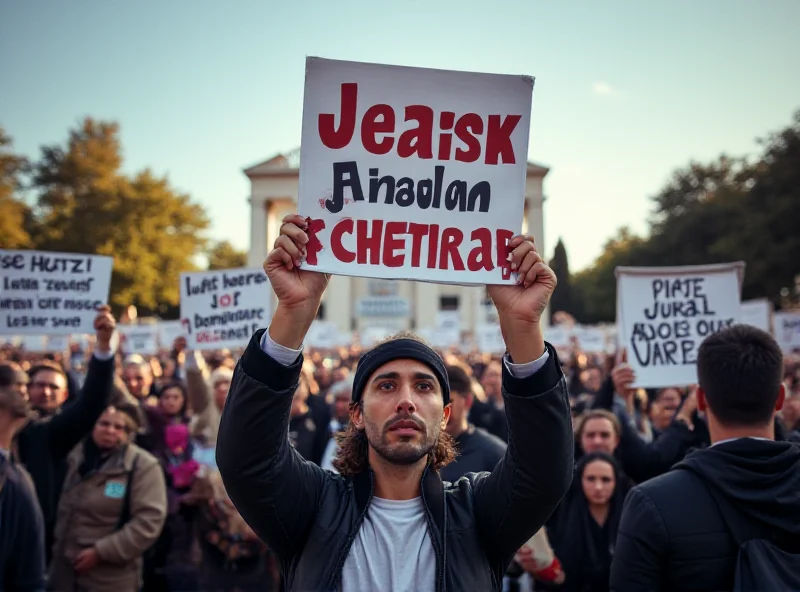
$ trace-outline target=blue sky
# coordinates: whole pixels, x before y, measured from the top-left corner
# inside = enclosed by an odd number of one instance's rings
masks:
[[[573,270],[590,265],[606,240],[623,224],[643,232],[652,196],[664,185],[672,171],[692,159],[709,160],[724,152],[732,155],[757,154],[756,138],[785,127],[800,104],[800,77],[798,73],[800,0],[675,0],[657,3],[634,0],[495,1],[491,2],[419,0],[256,1],[156,0],[0,0],[0,122],[14,138],[17,151],[36,157],[41,145],[65,142],[68,130],[86,115],[121,123],[126,172],[150,167],[207,207],[213,222],[212,235],[246,249],[249,239],[249,184],[240,169],[299,145],[305,56],[310,55],[339,59],[536,76],[529,157],[553,168],[546,180],[545,235],[548,257],[559,235],[565,240]]]

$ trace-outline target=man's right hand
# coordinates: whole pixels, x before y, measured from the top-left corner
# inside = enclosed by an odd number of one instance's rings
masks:
[[[299,269],[306,255],[305,246],[308,242],[306,218],[293,214],[285,217],[273,249],[268,255],[264,268],[278,299],[278,305],[270,326],[270,336],[276,343],[292,349],[299,349],[311,323],[316,316],[322,296],[329,282],[329,274]]]
[[[97,315],[94,322],[94,327],[96,334],[96,344],[95,349],[102,353],[107,353],[111,351],[111,339],[116,328],[116,323],[109,306],[103,305],[97,309]]]

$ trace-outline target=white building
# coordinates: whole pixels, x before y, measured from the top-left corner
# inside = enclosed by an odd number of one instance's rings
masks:
[[[359,331],[368,326],[388,327],[395,330],[416,329],[435,326],[439,311],[458,311],[463,331],[473,332],[476,325],[493,320],[494,308],[486,300],[485,287],[474,287],[338,276],[333,278],[324,297],[319,316],[323,320],[336,323],[340,331]],[[248,257],[248,266],[261,267],[278,234],[283,217],[296,211],[299,173],[299,149],[289,153],[279,155],[244,170],[251,182],[251,194],[249,200],[251,208],[250,247]],[[540,253],[544,244],[543,225],[543,181],[550,169],[529,161],[528,166],[523,231],[533,233]]]

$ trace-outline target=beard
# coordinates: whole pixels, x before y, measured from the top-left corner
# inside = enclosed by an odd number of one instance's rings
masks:
[[[381,426],[365,418],[365,430],[367,439],[370,445],[380,457],[391,464],[403,466],[413,465],[429,454],[435,448],[440,432],[439,422],[428,427],[422,420],[406,415],[399,415],[391,418]],[[403,419],[415,421],[420,429],[415,437],[404,437],[393,442],[389,440],[390,428],[396,422]]]

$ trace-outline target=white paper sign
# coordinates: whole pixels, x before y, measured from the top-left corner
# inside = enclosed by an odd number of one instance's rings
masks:
[[[72,333],[94,333],[93,325],[97,307],[107,303],[113,262],[111,257],[92,255],[34,251],[20,251],[0,250],[0,333],[20,335],[68,335]]]
[[[126,354],[154,355],[158,353],[158,325],[154,324],[130,325],[119,325],[118,328],[121,338],[121,346]]]
[[[298,212],[309,220],[306,268],[338,274],[378,278],[403,278],[458,284],[510,284],[517,281],[506,262],[507,241],[522,229],[533,78],[525,76],[481,74],[329,60],[309,57],[306,64],[298,206]]]
[[[380,342],[381,342],[397,332],[393,328],[374,326],[364,327],[359,333],[360,337],[360,343],[362,347],[371,347]]]
[[[185,337],[186,331],[184,325],[179,321],[159,321],[157,325],[158,331],[158,338],[159,346],[163,349],[172,349],[175,339],[181,337]]]
[[[556,348],[567,348],[571,347],[572,328],[566,325],[552,325],[545,328],[544,336],[546,341]]]
[[[597,327],[579,326],[573,328],[572,334],[577,340],[579,346],[584,353],[603,353],[606,349],[606,335],[602,328]]]
[[[433,347],[439,349],[445,349],[460,346],[461,342],[461,331],[457,328],[427,327],[419,330],[419,335]]]
[[[749,324],[771,334],[771,324],[772,306],[768,299],[756,299],[743,302],[741,306],[741,317],[740,322],[744,324]]]
[[[774,314],[775,334],[775,338],[784,352],[791,353],[796,349],[800,349],[800,312],[777,312]]]
[[[705,337],[738,322],[741,314],[740,289],[744,263],[736,264],[665,268],[643,268],[621,267],[616,270],[618,281],[618,327],[627,351],[627,360],[636,373],[636,387],[648,388],[689,385],[696,383],[696,361],[697,349]]]
[[[483,324],[476,327],[476,337],[478,348],[481,353],[505,353],[506,347],[499,324]]]
[[[70,335],[55,335],[53,336],[48,336],[47,341],[47,352],[64,352],[69,349],[70,343]]]
[[[310,347],[325,349],[331,349],[343,344],[337,325],[332,322],[326,321],[314,320],[306,336],[305,341]]]
[[[214,349],[235,348],[247,345],[255,331],[268,325],[271,313],[271,292],[267,277],[261,269],[239,268],[235,269],[182,273],[180,291],[181,321],[186,330],[187,346],[192,349]]]
[[[25,351],[40,353],[48,352],[47,341],[47,337],[40,335],[23,335],[21,338],[20,345]]]

